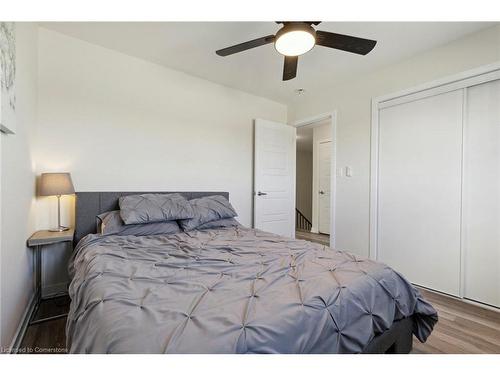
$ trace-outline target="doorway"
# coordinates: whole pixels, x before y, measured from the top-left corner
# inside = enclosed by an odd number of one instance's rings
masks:
[[[333,246],[334,242],[334,202],[335,174],[331,172],[335,170],[335,125],[335,113],[315,117],[309,120],[297,122],[296,163],[296,207],[295,218],[296,238],[307,240]]]

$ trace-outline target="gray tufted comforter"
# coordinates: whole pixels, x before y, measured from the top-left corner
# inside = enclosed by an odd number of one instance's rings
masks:
[[[115,236],[87,235],[78,245],[69,266],[73,278],[70,287],[71,305],[67,323],[67,345],[71,353],[360,353],[373,337],[389,328],[394,321],[414,314],[414,334],[424,342],[437,320],[437,313],[402,276],[384,264],[306,241],[288,239],[257,230],[237,227],[157,236]]]

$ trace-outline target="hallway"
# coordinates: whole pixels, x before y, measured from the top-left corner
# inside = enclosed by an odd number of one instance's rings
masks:
[[[297,239],[306,240],[318,243],[324,245],[329,246],[330,240],[330,236],[326,234],[317,233],[313,233],[305,231],[300,230],[296,230],[296,237]]]

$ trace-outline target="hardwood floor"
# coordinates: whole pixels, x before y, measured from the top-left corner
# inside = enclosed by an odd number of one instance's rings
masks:
[[[65,333],[66,317],[49,321],[29,326],[23,339],[19,350],[19,354],[62,354],[66,353],[66,337]],[[40,319],[50,316],[67,313],[69,310],[70,300],[68,296],[65,296],[43,301],[35,318]]]
[[[421,289],[422,294],[427,301],[431,303],[438,312],[439,320],[427,342],[422,344],[418,340],[414,338],[414,347],[412,353],[457,354],[500,354],[500,312],[491,310],[467,303],[455,298],[447,296]]]
[[[300,230],[296,230],[296,237],[297,239],[306,240],[322,244],[323,245],[329,246],[330,240],[330,236],[326,234],[314,233],[309,232]]]
[[[425,290],[421,290],[423,296],[437,309],[439,316],[439,320],[427,342],[422,344],[414,337],[414,347],[412,353],[419,354],[431,353],[438,354],[448,353],[457,354],[494,353],[500,354],[500,313],[467,303],[460,300]],[[65,330],[66,318],[63,318],[35,325],[29,327],[23,340],[20,353],[65,353]],[[50,314],[67,312],[69,308],[69,301],[66,296],[61,298],[42,302],[38,317],[42,317]]]

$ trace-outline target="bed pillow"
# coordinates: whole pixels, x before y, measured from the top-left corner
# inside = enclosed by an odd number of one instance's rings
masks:
[[[194,215],[192,218],[184,220],[180,220],[180,225],[184,231],[188,231],[193,230],[203,224],[217,220],[236,217],[238,215],[228,200],[224,197],[220,195],[216,195],[193,199],[189,201],[194,211]]]
[[[226,219],[222,219],[209,222],[205,223],[201,225],[196,228],[198,230],[209,229],[213,229],[229,227],[235,227],[240,226],[240,224],[236,219],[232,218],[228,218]]]
[[[126,225],[177,220],[184,219],[189,219],[194,217],[194,212],[192,207],[188,200],[178,193],[172,194],[146,194],[123,196],[119,198],[120,214],[122,219]]]
[[[158,222],[143,224],[137,224],[125,225],[120,215],[120,211],[110,211],[97,216],[97,217],[100,222],[100,226],[98,226],[98,233],[103,234],[145,236],[149,235],[172,234],[181,232],[181,229],[176,221],[170,221]]]

